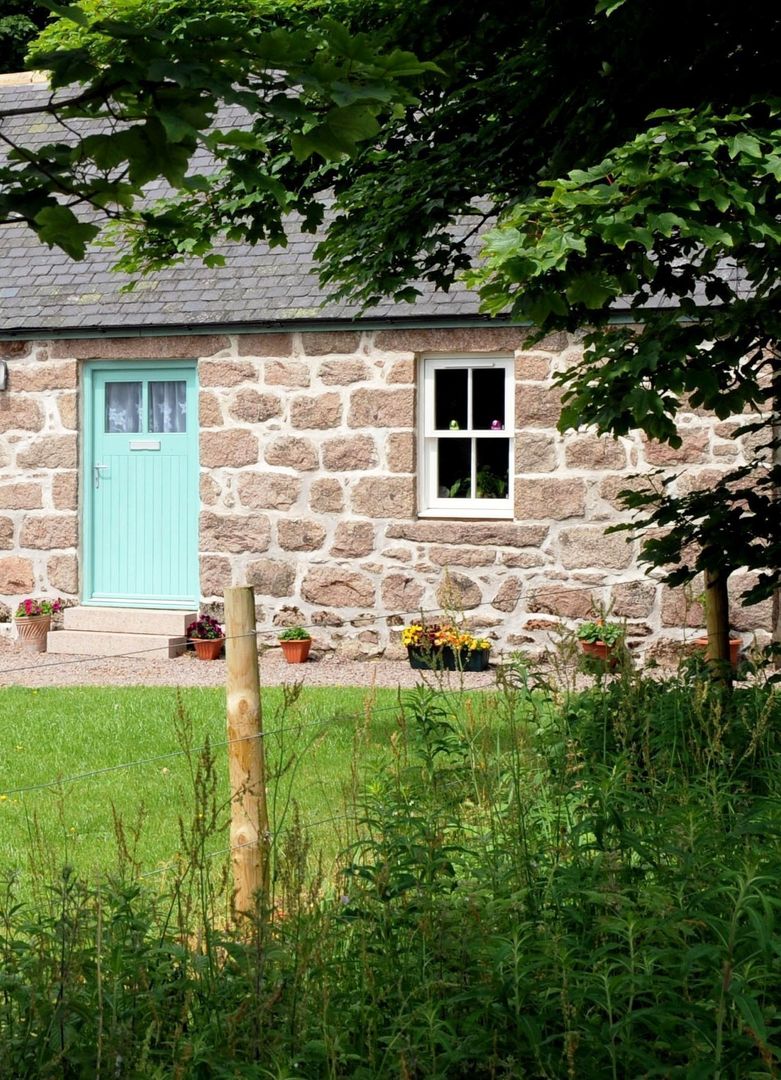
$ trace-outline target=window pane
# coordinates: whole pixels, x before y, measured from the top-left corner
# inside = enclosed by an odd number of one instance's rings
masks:
[[[476,439],[477,469],[476,479],[477,483],[476,498],[493,499],[503,499],[509,496],[509,456],[510,440],[503,438],[498,439]]]
[[[473,427],[477,429],[490,430],[503,430],[505,426],[505,372],[503,368],[497,369],[474,368],[473,373]]]
[[[149,397],[149,432],[166,433],[181,433],[186,431],[186,381],[161,381],[148,383]]]
[[[142,386],[141,382],[106,382],[105,387],[105,433],[135,433],[141,431],[141,408]]]
[[[438,471],[437,494],[439,498],[471,498],[471,449],[472,439],[438,439]]]
[[[468,422],[467,405],[468,383],[468,371],[464,369],[435,369],[435,430],[466,429]]]

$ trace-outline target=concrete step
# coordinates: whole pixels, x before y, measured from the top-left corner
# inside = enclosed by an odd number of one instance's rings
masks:
[[[138,634],[148,635],[183,636],[189,623],[197,618],[197,612],[190,612],[122,607],[101,607],[79,606],[66,609],[63,614],[63,622],[65,630],[72,631],[118,633],[127,635]]]
[[[146,658],[172,658],[182,654],[186,647],[186,638],[182,635],[170,636],[163,634],[122,633],[118,632],[62,629],[51,631],[47,637],[47,649],[48,653],[94,656],[114,656],[137,653]]]

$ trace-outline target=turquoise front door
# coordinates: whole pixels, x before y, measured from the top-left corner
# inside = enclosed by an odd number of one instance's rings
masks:
[[[169,363],[89,364],[85,374],[84,583],[83,601],[89,604],[190,609],[198,604],[198,438],[196,373],[193,363]]]

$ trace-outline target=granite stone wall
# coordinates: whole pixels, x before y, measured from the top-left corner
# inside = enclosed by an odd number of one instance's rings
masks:
[[[627,620],[633,645],[655,650],[703,625],[697,584],[686,590],[668,589],[637,565],[637,543],[603,530],[623,516],[616,493],[658,467],[675,472],[679,491],[708,484],[727,468],[743,461],[756,449],[750,436],[735,437],[742,418],[719,421],[695,411],[681,413],[681,449],[652,445],[639,435],[614,441],[585,431],[563,437],[555,430],[561,401],[552,376],[580,357],[577,340],[557,334],[527,350],[520,329],[470,329],[339,331],[0,343],[0,355],[9,365],[8,389],[0,395],[0,602],[9,607],[22,595],[56,593],[75,601],[79,590],[79,365],[89,359],[197,358],[200,389],[201,587],[203,605],[218,605],[226,585],[249,583],[255,587],[260,625],[267,630],[297,622],[314,626],[318,645],[352,656],[401,655],[397,628],[419,611],[455,610],[502,648],[541,649],[558,621],[585,618],[597,602]],[[417,517],[416,417],[418,356],[463,353],[516,357],[515,520],[435,520]],[[770,626],[770,605],[734,610],[734,625],[765,640]],[[747,581],[736,574],[732,588],[737,596]]]

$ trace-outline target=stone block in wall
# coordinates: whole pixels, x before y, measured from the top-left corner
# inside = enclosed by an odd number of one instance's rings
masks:
[[[509,522],[423,520],[411,522],[399,522],[388,526],[385,534],[388,539],[400,539],[420,543],[434,542],[451,544],[490,545],[501,547],[537,547],[544,541],[548,533],[548,527],[540,525],[523,525]]]
[[[14,523],[12,519],[4,516],[0,516],[0,549],[10,550],[14,548]]]
[[[9,371],[8,386],[10,392],[37,392],[59,390],[76,389],[78,385],[78,367],[75,359],[61,362],[49,362],[45,364],[35,364],[13,365]]]
[[[514,551],[510,552],[501,552],[500,559],[501,564],[509,568],[527,569],[543,565],[545,561],[544,555],[537,551]]]
[[[258,372],[256,366],[248,361],[230,360],[224,359],[222,360],[201,361],[198,366],[198,379],[200,387],[214,387],[221,388],[234,387],[245,382],[255,383],[258,379]]]
[[[496,562],[496,552],[490,546],[474,547],[467,547],[459,545],[445,546],[433,546],[429,549],[428,558],[432,564],[443,567],[454,566],[470,567],[491,565]]]
[[[200,556],[200,591],[203,596],[222,596],[225,588],[233,585],[232,578],[231,560],[222,556],[212,555]]]
[[[301,596],[309,603],[326,605],[333,608],[373,608],[376,601],[375,587],[373,581],[367,575],[337,567],[323,566],[311,568],[307,573],[301,587]]]
[[[385,381],[389,385],[402,383],[403,384],[415,384],[416,367],[414,357],[406,357],[395,360],[391,365],[387,373]]]
[[[345,360],[327,360],[322,362],[318,370],[318,376],[325,385],[342,386],[350,385],[367,379],[369,375],[369,369],[364,359],[353,358]]]
[[[235,554],[266,551],[270,545],[271,533],[270,521],[267,516],[258,514],[216,513],[205,511],[200,514],[200,550],[207,552],[230,552]]]
[[[58,341],[56,347],[59,354],[64,357],[82,360],[141,359],[195,359],[212,356],[230,347],[230,339],[224,335],[192,335],[117,337],[104,337],[92,339],[74,339]]]
[[[534,430],[523,430],[517,432],[515,448],[515,468],[517,473],[543,473],[553,471],[556,467],[555,438],[553,434]]]
[[[508,577],[502,584],[490,604],[498,610],[507,613],[514,611],[523,594],[523,583],[521,579],[516,577]]]
[[[388,548],[382,551],[382,554],[384,558],[407,563],[412,562],[412,554],[409,549],[403,548]]]
[[[219,468],[225,467],[236,468],[259,463],[259,446],[257,438],[249,431],[241,429],[228,429],[216,431],[205,431],[200,433],[200,462],[202,467]]]
[[[222,409],[221,396],[211,391],[201,391],[199,394],[199,425],[201,428],[210,427],[222,427],[224,420]]]
[[[586,490],[584,480],[576,478],[551,476],[543,478],[519,478],[516,483],[515,492],[515,517],[521,519],[544,520],[548,519],[561,520],[573,517],[582,517],[585,512],[585,500]]]
[[[627,464],[626,446],[620,441],[609,436],[599,436],[591,434],[568,436],[565,441],[565,461],[567,468],[591,470],[621,470],[626,468]]]
[[[51,550],[75,547],[78,543],[78,521],[76,516],[72,514],[63,514],[59,515],[26,516],[23,522],[19,542],[19,547],[46,550]]]
[[[372,518],[411,518],[415,512],[415,489],[413,477],[400,476],[396,477],[372,477],[357,478],[351,489],[351,504],[354,512]]]
[[[330,553],[337,558],[358,558],[363,557],[373,552],[375,547],[375,524],[371,521],[343,521],[338,523]]]
[[[390,471],[396,473],[411,473],[415,472],[416,452],[416,439],[413,432],[391,432],[386,439],[385,446],[387,466]]]
[[[17,453],[17,466],[22,469],[28,469],[44,468],[51,469],[75,469],[77,465],[77,436],[74,434],[38,436],[32,439],[25,449],[20,449]]]
[[[480,587],[470,578],[462,574],[446,571],[436,590],[436,598],[438,605],[447,611],[453,613],[474,609],[479,606],[482,600],[482,593]]]
[[[646,441],[644,445],[645,458],[648,464],[655,466],[669,466],[704,463],[707,459],[709,436],[708,430],[697,430],[682,433],[682,445],[678,448],[674,448],[665,443]]]
[[[649,475],[611,475],[601,479],[599,483],[599,496],[615,509],[623,509],[623,505],[619,497],[619,492],[626,490],[645,493],[661,486],[659,480]]]
[[[593,614],[594,608],[595,594],[592,589],[553,584],[537,586],[529,586],[525,606],[529,611],[575,619],[587,618]]]
[[[735,630],[743,632],[767,631],[772,633],[773,627],[772,613],[773,605],[772,598],[750,605],[744,605],[740,596],[758,583],[757,574],[748,572],[740,572],[731,576],[728,583],[728,590],[730,601],[730,617],[731,625]]]
[[[424,588],[412,575],[401,573],[390,573],[383,575],[381,590],[382,603],[385,609],[399,613],[407,617],[418,611],[424,594]]]
[[[335,437],[324,442],[322,448],[322,462],[325,469],[332,472],[340,472],[363,470],[374,468],[378,463],[377,449],[373,438],[365,435],[355,436]]]
[[[613,569],[624,569],[633,563],[634,556],[634,544],[621,534],[606,535],[604,528],[597,526],[575,526],[562,529],[558,536],[558,548],[561,564],[568,569],[595,567]]]
[[[291,355],[293,350],[293,334],[272,332],[265,333],[239,334],[238,339],[238,351],[240,356],[277,357],[283,357]]]
[[[57,394],[56,401],[57,411],[59,415],[60,423],[63,429],[76,431],[79,427],[79,406],[77,393],[72,392]]]
[[[270,465],[290,468],[298,472],[303,471],[310,471],[318,467],[318,459],[316,450],[311,440],[289,435],[281,435],[266,442],[264,452],[266,462]]]
[[[50,558],[47,562],[47,575],[49,587],[65,593],[77,594],[79,590],[78,575],[78,561],[75,555],[58,555]]]
[[[218,502],[221,490],[220,486],[214,478],[208,473],[201,473],[199,481],[199,488],[201,505],[212,506]]]
[[[550,357],[542,354],[530,352],[531,353],[516,353],[515,364],[515,376],[517,380],[544,382],[549,379],[551,372],[551,362]]]
[[[516,386],[515,426],[519,428],[546,428],[555,429],[559,420],[562,406],[562,389],[551,385],[521,383]]]
[[[39,403],[31,399],[23,398],[9,394],[2,394],[0,398],[0,432],[19,430],[37,432],[42,431],[44,420],[43,410]]]
[[[468,328],[418,329],[395,329],[379,331],[374,335],[374,347],[380,351],[397,352],[424,352],[441,353],[482,352],[495,353],[512,351],[522,346],[524,338],[528,336],[528,328],[518,327],[486,327]]]
[[[352,391],[347,421],[350,428],[412,428],[415,424],[415,389],[409,388],[392,390],[360,388]]]
[[[314,396],[299,396],[292,399],[290,406],[290,418],[292,427],[298,429],[315,429],[324,430],[336,427],[341,423],[342,411],[341,396],[335,392],[330,392]]]
[[[725,475],[724,469],[710,467],[702,469],[686,470],[677,477],[676,484],[676,492],[679,496],[691,494],[696,491],[707,491],[716,487],[723,479]]]
[[[282,399],[279,395],[269,392],[263,392],[250,388],[243,388],[235,393],[228,406],[229,416],[236,421],[253,424],[263,423],[272,418],[281,416],[283,406]]]
[[[34,589],[35,581],[32,564],[29,559],[16,556],[0,557],[0,594],[9,595],[17,595],[30,593]]]
[[[0,508],[17,510],[26,509],[37,509],[43,507],[42,486],[38,483],[5,483],[0,485]]]
[[[32,347],[32,342],[21,340],[10,340],[6,341],[0,341],[0,357],[8,359],[16,358],[20,358],[27,355]]]
[[[314,332],[304,332],[300,335],[304,352],[311,356],[331,354],[348,354],[355,353],[360,345],[360,333],[351,331],[318,331]]]
[[[298,360],[267,359],[264,363],[264,375],[266,386],[274,385],[286,387],[309,387],[311,380],[311,373],[309,365],[305,362]]]
[[[57,472],[52,479],[52,499],[55,509],[74,510],[78,509],[78,473],[74,470]]]
[[[611,615],[616,618],[632,618],[645,619],[650,616],[656,596],[657,586],[651,582],[632,581],[611,586],[611,599],[610,603]]]
[[[344,625],[344,619],[335,612],[324,610],[312,612],[310,621],[315,625],[320,626],[340,627]]]
[[[237,489],[241,504],[251,509],[266,509],[289,510],[300,497],[302,486],[302,481],[293,476],[280,474],[257,473],[253,472],[240,475],[237,482]]]
[[[291,595],[295,580],[295,564],[271,559],[261,559],[250,563],[247,569],[246,577],[247,583],[255,588],[261,594],[279,598]]]
[[[316,551],[322,547],[326,536],[326,529],[319,522],[296,519],[280,519],[277,525],[277,536],[279,547],[286,551]]]
[[[702,595],[704,587],[702,577],[698,576],[689,585],[673,588],[667,585],[662,585],[661,612],[661,622],[663,627],[702,628],[705,624],[705,613],[702,605],[698,598]]]
[[[335,479],[327,478],[318,478],[312,482],[310,490],[310,506],[312,510],[321,513],[340,513],[344,508],[344,493],[341,482]]]

